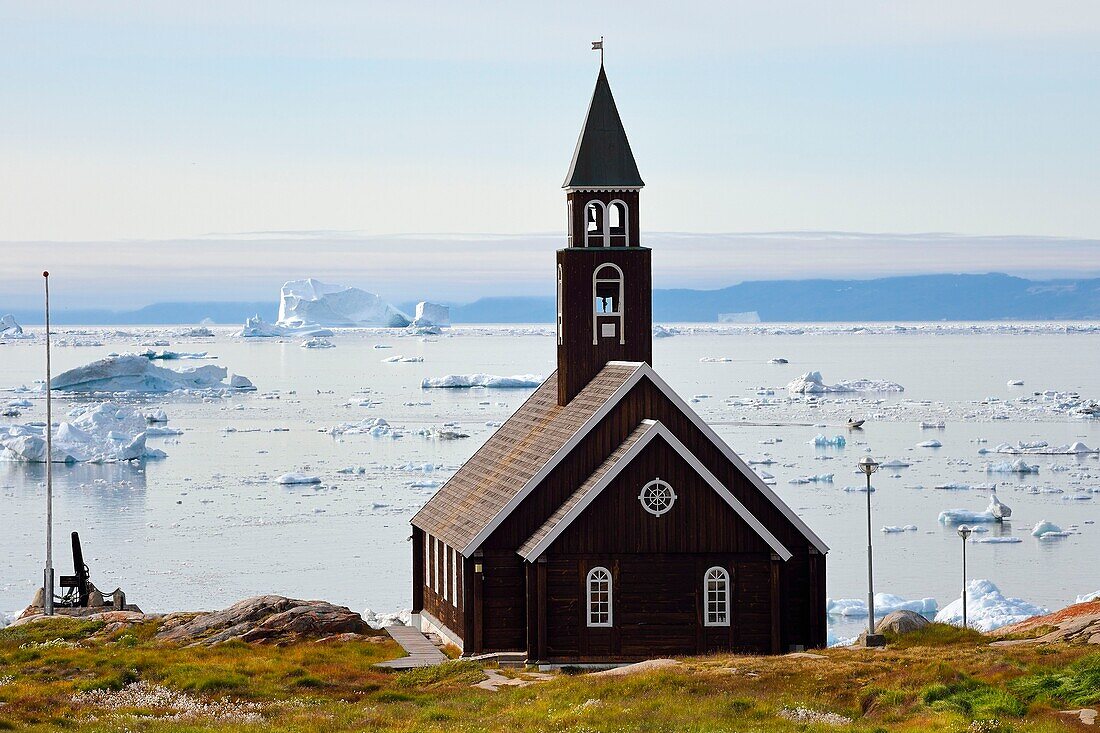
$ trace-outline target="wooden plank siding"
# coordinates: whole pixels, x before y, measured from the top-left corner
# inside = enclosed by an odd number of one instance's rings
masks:
[[[465,564],[455,550],[436,538],[414,529],[413,539],[415,547],[420,546],[420,551],[414,550],[414,563],[419,561],[419,572],[414,568],[414,583],[419,581],[419,587],[414,589],[414,612],[426,611],[445,626],[462,642],[466,637],[466,615],[463,577],[465,573]],[[423,551],[426,537],[427,551]]]

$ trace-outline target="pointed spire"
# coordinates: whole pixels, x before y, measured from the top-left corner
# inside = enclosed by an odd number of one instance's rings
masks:
[[[610,88],[602,63],[584,125],[576,146],[569,171],[562,188],[593,188],[644,187]]]

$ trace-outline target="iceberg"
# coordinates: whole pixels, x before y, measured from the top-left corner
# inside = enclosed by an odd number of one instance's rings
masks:
[[[0,338],[27,338],[21,326],[16,321],[13,315],[9,314],[5,314],[0,319]]]
[[[983,579],[975,579],[967,583],[966,606],[969,627],[986,632],[1036,616],[1049,613],[1048,609],[1027,602],[1021,599],[1006,597],[993,582]],[[939,623],[962,625],[962,597],[945,606],[933,619]]]
[[[652,338],[669,338],[677,334],[673,331],[661,325],[655,325],[652,329]]]
[[[952,509],[941,512],[937,520],[942,524],[947,525],[953,525],[983,523],[995,523],[1011,517],[1012,511],[1010,507],[1002,503],[994,492],[990,498],[990,502],[985,511],[980,512],[964,509]]]
[[[313,485],[322,483],[320,477],[298,472],[289,472],[278,477],[277,482],[284,485]]]
[[[152,393],[171,392],[177,390],[195,390],[224,389],[232,386],[224,382],[228,373],[225,367],[211,365],[175,370],[159,366],[144,355],[138,354],[125,354],[104,358],[67,371],[53,378],[51,389],[69,392],[133,392]]]
[[[1078,595],[1076,598],[1075,603],[1085,603],[1100,600],[1100,590],[1090,593],[1082,595]]]
[[[446,388],[453,389],[477,387],[498,388],[536,388],[543,382],[543,377],[531,374],[506,377],[479,373],[466,375],[457,374],[436,378],[425,378],[421,385],[423,389]]]
[[[103,463],[165,457],[163,451],[147,449],[146,444],[148,430],[145,416],[133,408],[110,403],[88,405],[74,409],[68,416],[72,419],[59,423],[53,435],[51,461],[57,463],[73,463],[78,462]],[[45,424],[31,424],[0,429],[0,459],[41,463],[47,462]]]
[[[408,316],[383,300],[380,296],[357,288],[327,284],[309,277],[309,279],[289,281],[282,285],[279,316],[276,326],[296,328],[307,326],[367,326],[404,327],[410,324]]]
[[[1069,534],[1065,532],[1059,526],[1047,520],[1042,520],[1033,527],[1031,534],[1033,536],[1039,538],[1052,534],[1059,536],[1066,536]]]
[[[908,524],[903,526],[889,525],[882,527],[881,531],[888,534],[908,532],[911,531],[917,531],[917,526],[912,524]]]
[[[1039,466],[1028,464],[1021,458],[1016,460],[1015,462],[987,463],[984,469],[986,473],[1007,473],[1030,474],[1035,474],[1039,473]]]
[[[333,348],[336,346],[332,342],[325,338],[315,337],[303,341],[300,345],[301,348],[314,349],[324,349]]]
[[[423,357],[417,356],[408,356],[396,355],[394,356],[385,358],[381,360],[381,363],[421,363],[424,361]]]
[[[243,338],[274,338],[290,336],[323,337],[332,337],[333,331],[318,326],[306,325],[295,327],[269,324],[258,314],[248,318],[242,329],[232,335]]]
[[[923,448],[938,448],[942,447],[942,443],[938,440],[933,439],[931,440],[923,441],[917,444],[916,443],[916,447]]]
[[[931,597],[912,600],[908,600],[900,596],[886,593],[876,593],[874,597],[875,613],[876,617],[882,617],[894,611],[907,610],[924,615],[936,614],[938,607],[936,599]],[[866,618],[868,614],[866,599],[827,599],[827,614],[831,616],[854,617]]]
[[[819,434],[811,441],[813,445],[820,447],[834,447],[843,448],[846,444],[846,439],[841,435],[830,438],[823,434]]]
[[[1071,444],[1065,444],[1057,446],[1051,446],[1046,441],[1028,442],[1019,441],[1015,446],[1004,442],[992,450],[999,454],[1022,455],[1077,455],[1097,453],[1097,449],[1090,448],[1082,442],[1078,441]]]
[[[812,483],[832,483],[834,479],[834,474],[821,474],[817,475],[811,475],[793,478],[788,483],[798,485]]]
[[[848,381],[841,381],[834,385],[829,385],[825,383],[820,371],[812,371],[804,374],[787,385],[788,394],[813,394],[867,392],[903,392],[904,388],[900,384],[882,380],[861,379]]]
[[[416,304],[415,314],[411,326],[419,328],[436,327],[450,326],[449,311],[449,307],[425,301],[422,301]]]

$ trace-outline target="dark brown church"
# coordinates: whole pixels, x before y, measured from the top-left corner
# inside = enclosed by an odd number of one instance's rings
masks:
[[[651,253],[639,240],[639,197],[642,181],[602,66],[565,183],[569,227],[566,245],[556,256],[558,369],[413,518],[413,611],[423,631],[435,631],[470,655],[499,651],[522,652],[530,663],[601,662],[731,650],[769,654],[825,645],[825,544],[658,375],[652,366]]]

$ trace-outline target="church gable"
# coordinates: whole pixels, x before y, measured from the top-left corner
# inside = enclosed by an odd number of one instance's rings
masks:
[[[612,553],[626,551],[637,553],[774,553],[786,561],[792,553],[773,536],[664,425],[654,420],[644,421],[520,548],[518,553],[531,563],[546,553]]]

